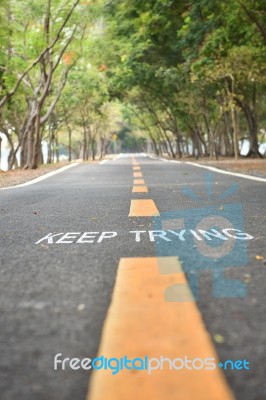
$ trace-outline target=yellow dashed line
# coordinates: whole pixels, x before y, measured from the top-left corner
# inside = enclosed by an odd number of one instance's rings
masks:
[[[140,166],[134,166],[133,169],[135,171],[140,171],[141,170]]]
[[[145,185],[145,183],[144,179],[134,179],[134,185]]]
[[[147,186],[134,186],[132,190],[133,193],[148,193],[148,189]]]
[[[129,217],[144,217],[159,216],[160,214],[153,200],[151,199],[141,199],[137,200],[131,200],[131,205],[130,210]]]
[[[126,355],[130,360],[139,357],[159,358],[163,356],[172,360],[188,357],[188,360],[211,358],[217,359],[214,347],[202,320],[200,313],[194,301],[186,302],[166,302],[165,295],[175,287],[177,296],[179,287],[192,298],[187,282],[177,258],[166,257],[164,258],[136,258],[122,259],[120,262],[112,300],[105,323],[98,356],[122,358]],[[202,369],[200,370],[190,369],[169,370],[169,364],[166,359],[164,363],[164,369],[155,371],[150,375],[145,371],[131,371],[124,369],[114,376],[110,370],[94,371],[92,378],[88,400],[181,400],[233,400],[233,396],[219,368],[211,370]]]
[[[143,176],[141,172],[134,172],[133,174],[134,178],[142,178]]]

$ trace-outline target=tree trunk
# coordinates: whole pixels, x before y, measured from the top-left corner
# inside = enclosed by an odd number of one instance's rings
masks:
[[[163,135],[164,139],[168,145],[166,145],[168,155],[173,156],[171,157],[176,158],[175,152],[174,152],[172,144],[170,139],[167,133],[165,132],[167,131],[159,126],[159,130],[160,128],[162,132],[162,137]],[[170,151],[168,150],[168,146],[169,146]]]
[[[102,159],[105,155],[105,138],[101,136],[100,141],[100,159]]]
[[[27,156],[27,137],[26,132],[25,130],[22,134],[21,144],[20,161],[20,165],[22,169],[26,164]]]
[[[247,104],[242,104],[242,109],[246,118],[248,124],[250,140],[250,154],[254,157],[258,157],[256,156],[262,157],[259,152],[258,135],[258,131],[257,116],[255,110],[252,110],[250,106]]]
[[[48,148],[47,163],[47,164],[51,164],[52,160],[52,141],[49,137]]]
[[[95,138],[92,138],[91,141],[91,148],[92,156],[92,160],[95,161],[96,156],[96,152],[97,148]]]
[[[238,142],[239,138],[239,130],[238,119],[238,115],[234,105],[231,108],[232,121],[233,125],[234,139],[234,154],[236,162],[238,160],[239,150]]]
[[[200,156],[202,152],[201,152],[199,144],[199,140],[198,133],[194,131],[192,131],[191,134],[191,136],[193,144],[193,154],[198,161],[199,157]]]
[[[43,135],[41,132],[41,138],[39,144],[39,150],[38,155],[39,153],[38,160],[38,165],[43,165],[44,163],[43,151],[42,146],[42,139]]]
[[[68,151],[69,155],[68,153],[69,156],[68,159],[70,163],[72,160],[72,132],[69,126],[68,128]]]
[[[25,166],[24,164],[24,169],[28,169],[31,163],[33,151],[33,128],[31,125],[31,127],[27,134],[27,158]]]
[[[87,151],[87,134],[86,129],[84,126],[83,135],[83,161],[86,161]]]
[[[158,146],[155,139],[152,137],[151,138],[151,139],[153,143],[156,155],[159,156],[159,151]]]
[[[208,134],[209,142],[209,147],[210,159],[213,159],[213,155],[214,156],[217,158],[215,142],[213,129],[212,128],[210,124],[209,120],[205,114],[203,115]],[[206,147],[205,149],[205,155],[206,153]]]
[[[32,159],[30,164],[30,168],[33,169],[37,169],[38,167],[39,158],[40,144],[40,108],[38,104],[36,111],[35,122],[35,136],[34,140],[33,149]]]
[[[2,151],[2,139],[0,136],[0,171],[1,169],[1,165]]]
[[[12,147],[9,152],[8,159],[8,170],[12,170],[14,163],[14,148]]]
[[[233,145],[232,147],[233,139],[233,135],[230,120],[230,118],[227,111],[222,115],[224,115],[224,119],[225,131],[224,137],[226,150],[226,155],[233,156],[234,152]]]
[[[182,158],[182,151],[181,147],[180,138],[181,137],[177,136],[176,141],[176,156],[177,154],[180,159]]]
[[[57,164],[59,162],[60,154],[59,144],[58,137],[58,132],[56,132],[55,135],[55,139],[56,155],[56,160]]]

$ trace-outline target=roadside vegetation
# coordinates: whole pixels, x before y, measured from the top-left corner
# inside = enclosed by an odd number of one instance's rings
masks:
[[[238,159],[241,142],[248,144],[246,155],[255,158],[262,158],[264,153],[263,145],[266,141],[266,14],[265,0],[149,0],[145,1],[105,0],[0,0],[0,161],[3,156],[3,143],[7,143],[7,168],[37,169],[41,164],[59,161],[63,153],[68,161],[75,159],[92,160],[104,157],[106,153],[148,151],[175,158],[186,156],[217,158],[227,156]]]

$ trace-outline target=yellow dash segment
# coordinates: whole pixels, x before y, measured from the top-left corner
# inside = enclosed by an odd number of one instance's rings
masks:
[[[166,288],[178,282],[176,286],[185,287],[189,293],[189,287],[177,258],[173,257],[164,257],[160,258],[137,258],[121,259],[119,266],[112,300],[105,323],[98,356],[122,358],[126,355],[131,360],[138,357],[160,358],[162,356],[171,360],[188,358],[188,360],[214,358],[219,362],[215,350],[195,302],[166,302],[164,296]],[[154,370],[150,376],[147,371],[131,371],[124,369],[114,376],[110,370],[102,370],[93,372],[90,390],[87,400],[177,400],[234,400],[233,396],[220,369],[207,370],[169,369],[169,362],[165,360],[163,369]],[[180,361],[176,360],[176,366],[180,368]],[[196,366],[200,365],[200,361],[196,361]],[[154,368],[157,363],[153,361]],[[180,274],[182,278],[179,283]]]
[[[134,179],[134,185],[145,185],[145,181],[142,179]]]
[[[134,186],[132,190],[132,193],[148,193],[148,189],[147,186]]]
[[[135,171],[140,171],[141,170],[140,166],[134,166],[133,169]]]
[[[140,199],[138,200],[131,200],[131,205],[130,210],[129,217],[143,217],[160,216],[160,215],[159,211],[154,202],[152,199]]]
[[[141,172],[134,172],[133,174],[134,178],[142,178],[143,176]]]
[[[132,163],[133,165],[137,165],[138,167],[139,164],[133,156],[132,159]]]

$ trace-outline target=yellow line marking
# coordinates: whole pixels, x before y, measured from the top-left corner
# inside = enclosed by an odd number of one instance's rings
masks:
[[[132,190],[132,193],[148,193],[148,189],[147,186],[134,186]]]
[[[137,165],[138,167],[139,163],[138,160],[137,162],[135,158],[132,158],[132,163],[133,165]]]
[[[163,356],[172,360],[187,357],[188,360],[214,358],[219,362],[215,350],[195,302],[166,302],[164,297],[165,289],[176,282],[175,274],[165,274],[161,271],[182,270],[177,258],[137,258],[121,259],[119,266],[112,300],[105,323],[98,356],[122,358],[126,355],[130,360],[139,357],[159,358]],[[87,400],[178,400],[234,400],[233,396],[220,369],[207,370],[169,369],[169,363],[166,359],[164,363],[164,369],[155,371],[150,375],[145,371],[131,371],[124,369],[114,376],[110,370],[102,370],[93,372],[90,390]],[[176,273],[182,276],[181,280],[190,292],[183,272]],[[180,367],[180,360],[176,365]]]
[[[142,178],[143,176],[141,172],[134,172],[133,174],[134,178]]]
[[[135,171],[140,171],[141,167],[140,169],[140,166],[134,166],[133,169]]]
[[[144,217],[159,216],[160,214],[153,200],[149,199],[141,199],[137,200],[131,200],[131,205],[130,210],[129,217]]]
[[[145,185],[145,183],[144,179],[134,179],[134,185]]]

